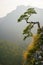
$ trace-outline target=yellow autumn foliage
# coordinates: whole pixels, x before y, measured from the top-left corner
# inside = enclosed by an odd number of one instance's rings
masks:
[[[35,44],[36,46],[39,41],[40,35],[38,34],[36,35],[33,36],[32,44],[31,42],[27,49],[28,51],[33,49],[35,46]]]
[[[29,57],[33,54],[31,53],[35,53],[35,51],[39,48],[37,48],[40,36],[39,34],[35,35],[33,37],[32,43],[30,43],[30,45],[28,47],[26,52],[24,52],[23,56],[25,61],[26,59],[27,61],[27,56],[28,56],[30,61],[31,58]],[[34,57],[32,60],[33,63],[34,59]]]

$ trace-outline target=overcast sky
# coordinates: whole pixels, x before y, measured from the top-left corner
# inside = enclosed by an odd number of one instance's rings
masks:
[[[43,0],[0,0],[0,17],[2,17],[6,15],[8,13],[15,9],[16,9],[16,7],[20,5],[23,5],[28,6],[26,5],[30,6],[28,5],[36,7],[43,9]]]

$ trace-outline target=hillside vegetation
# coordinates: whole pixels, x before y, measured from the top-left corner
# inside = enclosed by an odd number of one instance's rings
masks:
[[[5,41],[0,41],[0,65],[22,65],[22,53],[24,48],[18,45],[19,44],[12,43]]]

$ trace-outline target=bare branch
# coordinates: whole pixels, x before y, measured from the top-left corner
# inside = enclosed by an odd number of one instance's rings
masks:
[[[39,25],[38,26],[39,29],[40,27],[40,23],[38,22],[30,22],[26,21],[27,23],[31,23]]]

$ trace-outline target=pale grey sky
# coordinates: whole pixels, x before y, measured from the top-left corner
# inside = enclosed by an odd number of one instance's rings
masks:
[[[2,17],[6,15],[8,13],[15,9],[16,9],[17,6],[23,5],[28,6],[26,5],[31,6],[37,7],[43,9],[43,0],[0,0],[0,17]]]

